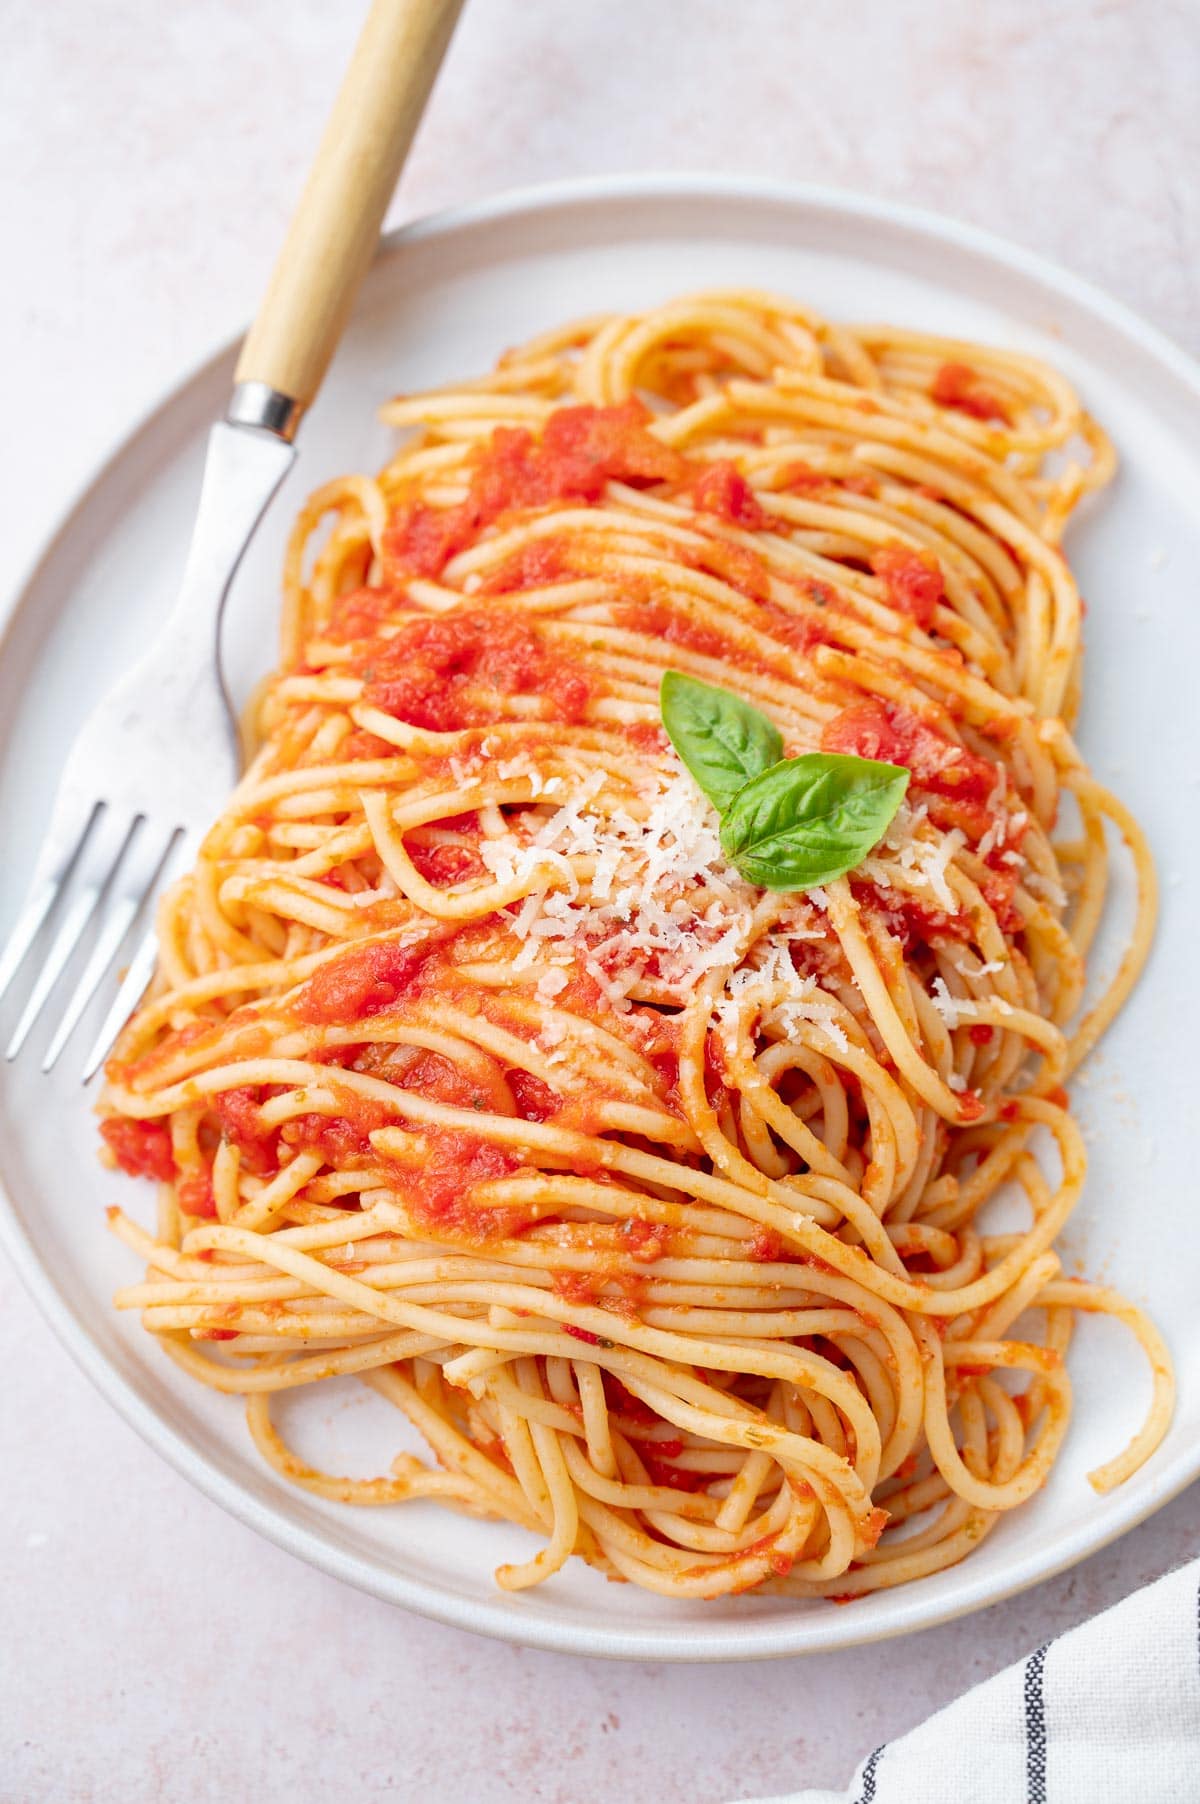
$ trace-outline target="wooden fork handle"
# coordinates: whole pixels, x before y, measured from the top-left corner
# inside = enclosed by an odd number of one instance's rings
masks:
[[[235,375],[236,384],[259,384],[292,402],[290,426],[278,426],[285,437],[316,394],[376,247],[383,217],[462,7],[463,0],[373,0],[258,313],[242,347]]]

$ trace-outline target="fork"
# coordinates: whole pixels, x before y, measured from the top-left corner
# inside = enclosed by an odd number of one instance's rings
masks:
[[[33,982],[4,1052],[14,1060],[56,993],[67,995],[40,1064],[52,1070],[162,885],[194,863],[206,824],[218,813],[239,775],[239,736],[220,666],[220,628],[226,597],[247,544],[296,456],[292,440],[305,408],[313,401],[375,249],[382,220],[464,0],[373,0],[259,312],[241,350],[227,415],[211,428],[195,528],[178,599],[151,650],[106,694],[79,732],[68,757],[26,900],[0,953],[0,999],[32,968]],[[95,1074],[153,975],[157,944],[153,931],[143,931],[83,1065],[84,1083]],[[39,966],[36,955],[46,933],[52,937]]]

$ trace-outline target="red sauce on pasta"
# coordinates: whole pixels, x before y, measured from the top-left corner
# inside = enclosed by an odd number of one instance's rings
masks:
[[[317,1024],[346,1022],[374,1015],[389,1007],[418,984],[431,950],[427,942],[408,944],[395,940],[373,941],[354,948],[316,969],[292,1007],[301,1021]]]
[[[582,719],[599,686],[596,678],[549,642],[544,631],[514,616],[463,607],[445,615],[414,615],[407,619],[398,634],[362,661],[365,702],[418,728],[440,732],[493,723],[503,715],[502,702],[509,698],[530,698],[534,715],[572,725]]]
[[[692,486],[693,499],[702,512],[713,514],[733,525],[748,530],[756,530],[766,526],[768,517],[747,481],[730,460],[719,460],[707,466]]]
[[[959,361],[947,361],[939,367],[930,390],[933,400],[942,406],[960,411],[983,421],[997,421],[1006,425],[1011,424],[1011,415],[1006,403],[987,387],[979,372],[970,365]]]
[[[871,558],[871,568],[882,584],[887,605],[911,618],[923,629],[928,630],[932,624],[935,612],[945,599],[944,583],[940,566],[935,558],[906,545],[897,543],[883,545]]]
[[[120,1169],[130,1175],[151,1177],[160,1181],[168,1181],[174,1177],[175,1170],[170,1133],[157,1123],[114,1116],[101,1121],[100,1134],[114,1156]]]
[[[870,699],[848,706],[827,725],[822,736],[822,748],[909,767],[915,783],[940,795],[984,803],[996,787],[998,766],[952,742],[910,710],[899,704]]]
[[[513,511],[540,507],[566,498],[594,504],[613,480],[633,485],[683,479],[688,462],[649,431],[650,413],[641,402],[633,399],[614,407],[577,406],[559,409],[548,417],[539,439],[523,428],[498,427],[478,459],[465,501],[446,509],[419,502],[403,504],[392,514],[383,538],[384,575],[401,583],[412,577],[436,577],[452,557],[476,539],[484,527]]]

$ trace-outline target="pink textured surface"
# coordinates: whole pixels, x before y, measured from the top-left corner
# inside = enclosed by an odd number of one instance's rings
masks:
[[[330,1791],[451,1803],[714,1804],[730,1795],[844,1781],[862,1754],[1035,1644],[1157,1575],[1200,1543],[1200,1489],[1077,1571],[983,1614],[909,1640],[805,1662],[734,1668],[619,1667],[503,1648],[401,1614],[312,1573],[226,1518],[144,1449],[69,1365],[7,1271],[0,1271],[0,1351],[7,1375],[0,1424],[0,1579],[9,1629],[0,1658],[0,1800],[309,1800]],[[893,9],[867,0],[746,0],[733,10],[719,0],[473,0],[397,200],[394,218],[547,176],[653,167],[727,170],[835,182],[943,208],[1019,238],[1104,283],[1196,351],[1200,346],[1200,189],[1187,177],[1200,158],[1200,39],[1190,4],[1014,0],[987,10],[928,0]],[[69,494],[112,440],[181,370],[231,333],[252,309],[361,9],[303,0],[179,0],[173,8],[11,0],[0,23],[0,206],[9,275],[0,292],[7,433],[0,435],[0,600],[6,597]]]

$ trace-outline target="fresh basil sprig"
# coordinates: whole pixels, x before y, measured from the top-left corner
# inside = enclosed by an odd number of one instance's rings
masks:
[[[859,865],[886,832],[906,792],[911,773],[904,767],[847,755],[816,753],[781,760],[782,740],[778,731],[760,712],[726,690],[697,682],[676,671],[668,671],[662,680],[661,703],[664,726],[680,758],[721,815],[721,848],[745,879],[761,887],[783,892],[811,889],[845,874]]]
[[[680,759],[718,812],[723,812],[746,782],[775,764],[781,757],[784,742],[777,728],[756,709],[726,690],[697,681],[676,670],[666,671],[660,685],[660,705],[664,726]]]
[[[831,881],[858,866],[887,830],[907,789],[910,773],[901,767],[847,755],[816,753],[778,762],[742,787],[722,816],[721,849],[747,880],[767,889],[786,892],[809,889]]]

